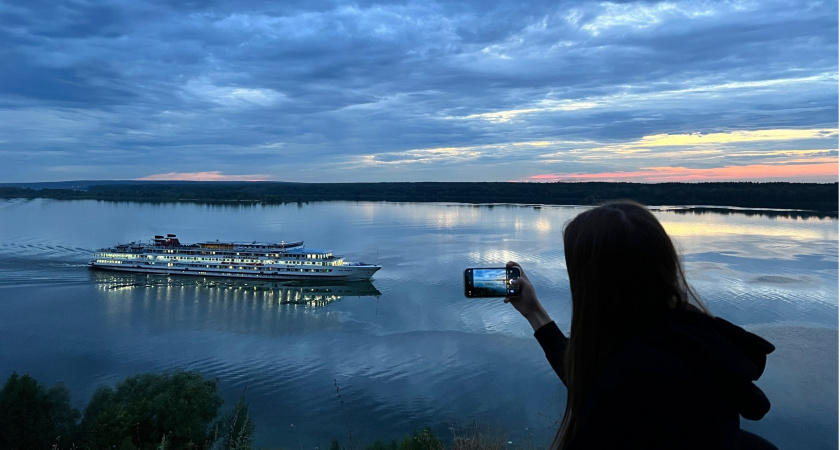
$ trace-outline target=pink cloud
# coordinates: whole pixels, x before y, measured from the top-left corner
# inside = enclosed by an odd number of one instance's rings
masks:
[[[741,166],[729,166],[717,168],[703,168],[694,169],[682,167],[654,167],[628,172],[579,173],[563,174],[541,174],[528,177],[526,181],[546,182],[565,181],[600,181],[647,182],[700,182],[723,181],[780,181],[803,182],[831,182],[838,181],[838,163],[833,161],[828,163],[785,165],[777,165],[761,164]]]
[[[180,173],[173,172],[149,175],[135,180],[148,181],[266,181],[270,179],[269,175],[260,174],[244,175],[225,175],[218,171],[208,171],[204,172]]]

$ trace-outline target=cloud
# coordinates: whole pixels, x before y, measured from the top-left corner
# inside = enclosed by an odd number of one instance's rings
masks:
[[[664,134],[643,137],[636,145],[641,146],[674,146],[713,145],[765,141],[788,141],[806,139],[829,139],[838,137],[838,129],[772,129],[768,130],[747,130],[722,133],[697,134],[680,134],[674,135]]]
[[[284,95],[271,89],[259,88],[251,88],[232,86],[217,86],[206,80],[189,80],[183,88],[183,92],[192,96],[199,101],[204,101],[213,102],[223,106],[236,107],[266,107],[274,105],[283,100]]]
[[[837,135],[801,135],[816,130],[836,130],[838,113],[837,2],[773,0],[759,2],[539,1],[394,2],[300,1],[185,2],[170,0],[109,1],[103,4],[12,0],[0,4],[0,59],[6,69],[0,73],[0,158],[7,162],[0,169],[3,181],[41,181],[70,173],[81,178],[141,178],[150,173],[256,173],[290,181],[479,180],[523,179],[543,173],[610,173],[670,165],[693,168],[797,163],[796,158],[770,152],[823,150],[837,153]]]
[[[651,153],[655,151],[657,156],[674,157],[707,154],[715,154],[733,156],[746,156],[757,157],[762,155],[799,154],[813,153],[808,150],[769,150],[763,153],[756,151],[758,146],[794,145],[815,142],[819,145],[829,145],[837,141],[838,129],[767,129],[763,130],[745,130],[704,134],[700,133],[686,134],[662,134],[646,136],[631,141],[589,148],[592,154],[601,153],[603,158],[610,158],[612,154],[625,155],[639,153]]]

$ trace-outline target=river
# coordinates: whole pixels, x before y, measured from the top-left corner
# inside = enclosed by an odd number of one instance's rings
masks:
[[[61,380],[70,388],[74,405],[82,410],[98,385],[113,385],[134,373],[194,370],[209,378],[218,378],[228,408],[244,391],[256,424],[256,447],[325,449],[333,439],[362,448],[377,439],[388,441],[430,425],[444,440],[473,423],[485,432],[502,435],[514,447],[546,448],[562,414],[566,392],[549,367],[526,321],[499,299],[465,299],[461,286],[464,267],[503,265],[508,260],[519,261],[536,286],[548,310],[564,331],[569,329],[570,307],[561,236],[563,225],[585,208],[536,205],[479,205],[426,203],[332,202],[277,205],[210,205],[38,200],[0,200],[0,376],[5,380],[13,371],[28,373],[48,387]],[[742,421],[742,427],[767,437],[781,448],[837,449],[838,431],[838,219],[744,210],[692,212],[677,208],[656,208],[656,213],[684,257],[688,278],[712,312],[767,338],[777,346],[759,383],[772,402],[771,412],[760,422]],[[332,250],[350,260],[380,263],[383,267],[370,282],[328,286],[270,284],[177,277],[123,275],[89,271],[85,266],[95,248],[143,239],[174,232],[184,243],[208,240],[258,241],[305,240],[307,247]]]

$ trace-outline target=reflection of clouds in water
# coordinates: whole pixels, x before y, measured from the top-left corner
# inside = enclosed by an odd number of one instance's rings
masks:
[[[564,224],[557,221],[553,221],[545,217],[538,217],[530,221],[520,219],[515,222],[514,228],[517,232],[530,231],[536,232],[542,234],[548,234],[555,232],[560,233]]]
[[[808,227],[804,222],[795,226],[783,225],[776,222],[767,223],[769,219],[764,219],[765,223],[759,224],[733,223],[724,223],[708,220],[703,220],[692,222],[683,222],[663,221],[663,226],[670,235],[675,238],[699,236],[741,236],[746,235],[759,236],[765,239],[770,238],[782,238],[800,241],[836,239],[837,233],[830,230],[824,226],[817,228]]]
[[[468,332],[479,333],[502,333],[517,336],[525,336],[521,332],[521,326],[522,317],[511,305],[505,304],[502,298],[488,298],[484,299],[471,299],[454,308],[458,318],[460,327]]]
[[[765,276],[759,276],[747,282],[758,284],[780,284],[784,285],[795,284],[812,284],[817,281],[814,277],[802,276],[794,278],[792,277],[778,276],[769,275]]]
[[[656,214],[679,249],[687,258],[694,254],[714,252],[753,259],[777,259],[790,260],[801,256],[814,255],[837,255],[838,227],[837,219],[771,218],[733,214],[723,215],[718,214],[684,215],[665,212],[661,212]]]
[[[743,324],[772,323],[792,320],[836,327],[838,302],[837,267],[835,263],[825,261],[819,256],[792,255],[789,259],[760,259],[711,251],[707,253],[691,255],[686,264],[686,272],[689,281],[713,312],[736,323]]]
[[[804,256],[818,255],[826,259],[827,255],[836,254],[837,246],[837,240],[817,240],[797,242],[759,236],[745,235],[721,236],[708,235],[704,236],[683,237],[674,239],[679,252],[689,259],[693,254],[713,252],[724,255],[741,257],[747,259],[768,259],[791,260]],[[836,258],[828,257],[830,259],[836,260]]]
[[[352,341],[337,336],[335,347],[323,348],[325,360],[340,363],[335,365],[325,364],[324,369],[340,383],[347,409],[358,408],[358,402],[389,406],[378,411],[379,419],[387,423],[414,426],[405,419],[419,409],[432,420],[444,421],[482,417],[492,421],[516,409],[516,425],[533,426],[547,421],[543,416],[549,413],[556,415],[558,400],[549,395],[533,395],[537,392],[551,392],[559,387],[541,352],[531,338],[522,339],[499,335],[474,334],[451,331],[424,331],[400,333],[375,337],[353,336],[352,345],[339,343]],[[528,375],[528,383],[521,383],[522,368],[539,369]],[[492,394],[493,401],[477,402],[473,400]],[[487,385],[496,386],[492,393],[486,390]]]
[[[495,266],[502,267],[508,261],[514,260],[518,254],[517,252],[511,250],[501,249],[484,249],[484,251],[478,251],[470,252],[467,256],[470,261],[475,261],[480,264],[494,264]]]
[[[456,231],[460,229],[481,228],[486,232],[489,228],[516,232],[514,233],[560,234],[566,222],[584,209],[546,205],[478,204],[455,203],[451,204],[431,203],[402,204],[370,203],[365,205],[364,213],[372,220],[387,221],[394,226],[437,230],[442,231]]]
[[[723,262],[697,261],[686,263],[686,270],[691,283],[695,285],[708,283],[712,284],[727,280],[734,280],[740,283],[755,285],[778,285],[792,288],[801,287],[810,289],[824,282],[822,278],[829,278],[837,276],[829,273],[820,276],[819,271],[815,270],[810,273],[801,273],[804,270],[799,270],[800,273],[774,273],[761,274],[762,269],[769,272],[777,272],[785,267],[769,266],[749,267],[749,271],[737,269],[737,264],[731,264]],[[759,274],[754,273],[758,270]]]

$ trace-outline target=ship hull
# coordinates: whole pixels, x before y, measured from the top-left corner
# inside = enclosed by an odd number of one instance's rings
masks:
[[[134,267],[122,265],[106,265],[93,262],[87,265],[91,270],[161,275],[173,275],[246,279],[255,279],[272,281],[305,280],[321,280],[325,281],[332,280],[342,281],[367,280],[371,278],[375,272],[379,270],[380,266],[363,266],[353,267],[327,274],[315,274],[285,273],[281,271],[264,271],[260,273],[250,273],[232,270],[225,271],[219,270],[200,270],[185,268],[166,268]]]
[[[193,244],[182,244],[174,234],[159,236],[149,243],[119,244],[113,247],[98,250],[89,264],[91,269],[131,273],[267,280],[272,281],[295,280],[337,280],[341,281],[368,280],[381,266],[373,264],[346,262],[343,258],[333,255],[331,251],[309,249],[304,247],[302,241],[273,243],[204,242]]]

